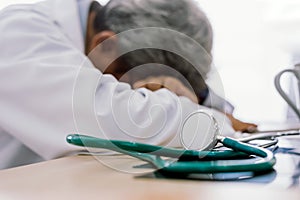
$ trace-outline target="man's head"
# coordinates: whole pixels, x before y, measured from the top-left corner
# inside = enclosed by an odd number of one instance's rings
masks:
[[[206,51],[209,56],[212,48],[212,30],[208,19],[198,6],[195,0],[111,0],[105,7],[99,7],[95,6],[92,26],[93,30],[87,46],[89,52],[100,43],[112,36],[132,29],[151,27],[158,27],[165,28],[179,32],[191,38],[201,45]],[[157,63],[166,65],[176,70],[187,79],[195,90],[201,89],[205,87],[204,81],[206,74],[210,69],[211,59],[206,57],[206,66],[203,66],[203,73],[200,75],[198,71],[184,58],[176,53],[160,49],[147,48],[143,48],[125,54],[120,57],[104,71],[100,69],[103,73],[110,73],[118,77],[121,74],[135,67],[149,63]],[[100,59],[102,60],[110,56],[115,56],[119,48],[128,48],[136,42],[136,36],[119,39],[117,36],[100,49],[102,55],[105,55]],[[176,47],[193,54],[195,52],[189,52],[184,41],[179,41],[175,39],[172,42],[176,43]],[[146,37],[139,39],[149,40],[149,45],[152,40]],[[137,78],[145,78],[142,74]],[[162,39],[161,43],[167,42]]]

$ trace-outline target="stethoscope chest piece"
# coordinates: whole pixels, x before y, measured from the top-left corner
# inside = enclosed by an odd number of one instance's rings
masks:
[[[211,150],[217,144],[219,136],[220,136],[220,131],[218,123],[214,116],[210,113],[204,110],[198,110],[187,116],[187,117],[184,121],[181,129],[180,136],[180,141],[183,147],[188,150],[195,150],[202,151]]]

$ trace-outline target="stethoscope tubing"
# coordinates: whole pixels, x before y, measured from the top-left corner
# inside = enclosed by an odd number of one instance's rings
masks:
[[[164,161],[155,155],[149,155],[159,151],[160,156],[172,157],[169,155],[176,155],[180,158],[180,153],[189,152],[193,154],[198,151],[198,157],[201,151],[175,149],[162,147],[158,146],[124,141],[112,140],[107,140],[76,134],[67,136],[67,141],[72,144],[95,148],[103,148],[126,154],[154,164],[160,163],[161,169],[158,170],[174,173],[206,173],[229,172],[251,171],[255,172],[260,171],[270,171],[276,162],[276,160],[272,152],[266,149],[239,142],[239,141],[230,138],[220,137],[219,139],[224,145],[237,151],[240,151],[245,154],[254,155],[260,157],[259,159],[255,159],[227,160],[202,161],[198,160],[190,161],[186,161],[168,162]]]
[[[107,140],[94,137],[90,136],[75,134],[71,134],[67,136],[67,142],[74,145],[90,148],[101,148],[119,152],[120,149],[127,151],[142,153],[148,153],[153,155],[174,158],[178,158],[182,160],[218,160],[222,159],[226,160],[231,159],[244,159],[249,157],[249,155],[244,153],[230,150],[216,151],[206,151],[188,150],[159,146],[140,143],[126,141],[114,140]]]

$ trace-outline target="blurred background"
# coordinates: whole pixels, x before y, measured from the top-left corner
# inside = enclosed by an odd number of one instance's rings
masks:
[[[274,86],[273,80],[275,76],[280,70],[293,67],[293,57],[295,49],[290,47],[294,45],[300,40],[300,33],[296,29],[300,22],[300,1],[295,0],[196,0],[207,15],[212,24],[214,32],[214,40],[213,55],[214,63],[223,82],[226,97],[235,107],[234,115],[240,119],[257,123],[268,123],[285,122],[287,114],[287,105],[278,94]],[[0,0],[0,8],[17,3],[32,3],[40,0],[22,0],[14,1]],[[289,88],[290,81],[287,76],[282,82],[285,89]],[[109,0],[99,0],[100,3],[104,4]],[[215,88],[217,92],[219,88]]]

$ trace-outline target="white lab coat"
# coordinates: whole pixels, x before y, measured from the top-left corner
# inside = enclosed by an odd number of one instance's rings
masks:
[[[20,5],[7,8],[0,13],[0,48],[0,168],[4,168],[64,156],[79,150],[81,148],[67,144],[65,138],[70,133],[81,133],[103,138],[127,140],[163,145],[180,146],[178,135],[180,126],[184,118],[199,107],[186,98],[177,96],[165,89],[154,92],[144,89],[132,90],[128,84],[118,82],[115,78],[109,75],[104,75],[92,65],[84,54],[84,44],[77,7],[76,0],[52,0],[30,5]],[[228,133],[233,131],[226,117],[213,110],[220,123],[224,123],[223,132]]]

